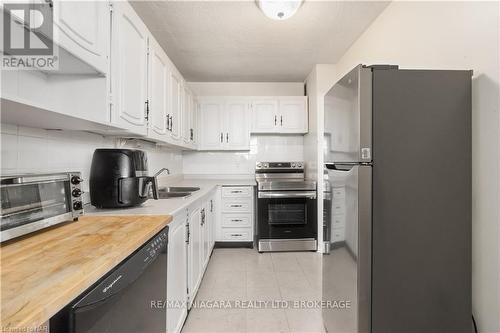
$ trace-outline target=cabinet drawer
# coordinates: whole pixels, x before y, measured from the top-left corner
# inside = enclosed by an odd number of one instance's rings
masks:
[[[251,227],[252,225],[252,218],[251,220],[252,215],[247,215],[227,214],[223,214],[222,219],[222,226],[225,227]]]
[[[332,213],[333,215],[337,215],[344,214],[345,212],[345,203],[342,201],[333,201],[332,206]]]
[[[239,212],[252,213],[251,200],[245,201],[224,200],[222,204],[222,211],[225,212]]]
[[[339,228],[341,229],[336,229],[332,230],[332,236],[331,234],[332,240],[332,242],[337,242],[344,241],[345,239],[345,228]]]
[[[252,188],[247,186],[248,187],[222,187],[222,197],[233,198],[237,198],[242,197],[240,198],[247,197],[251,197],[252,193]]]
[[[333,188],[333,198],[334,200],[338,199],[342,199],[345,198],[345,188],[341,187],[342,188]]]
[[[334,215],[332,219],[332,228],[335,229],[341,228],[345,228],[345,215],[341,214],[342,215]]]
[[[249,228],[223,228],[222,230],[222,234],[223,240],[230,241],[252,241],[251,229]]]

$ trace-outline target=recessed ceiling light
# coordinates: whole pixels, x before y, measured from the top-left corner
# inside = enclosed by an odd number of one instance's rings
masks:
[[[304,0],[256,0],[258,6],[265,15],[270,18],[276,20],[284,20],[289,18],[294,15],[302,4]]]

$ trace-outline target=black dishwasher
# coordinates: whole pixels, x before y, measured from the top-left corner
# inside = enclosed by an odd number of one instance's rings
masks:
[[[167,295],[167,261],[168,227],[166,227],[118,265],[114,269],[53,317],[50,321],[50,333],[166,333],[166,310],[165,303]]]

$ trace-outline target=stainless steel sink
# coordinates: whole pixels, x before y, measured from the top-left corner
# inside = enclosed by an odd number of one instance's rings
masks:
[[[161,189],[158,193],[159,199],[179,198],[190,196],[192,194],[189,192],[169,192],[161,191]]]
[[[174,186],[172,187],[160,187],[158,191],[161,193],[167,193],[186,192],[194,192],[200,190],[200,188],[198,187],[178,187]]]

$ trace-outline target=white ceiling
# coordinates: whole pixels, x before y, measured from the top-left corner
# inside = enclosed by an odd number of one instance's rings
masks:
[[[367,1],[316,1],[306,0],[295,16],[285,21],[274,21],[264,16],[253,1],[140,1],[132,4],[168,55],[188,81],[265,81],[284,82],[303,81],[314,65],[320,63],[335,63],[358,37],[385,8],[389,2]]]

